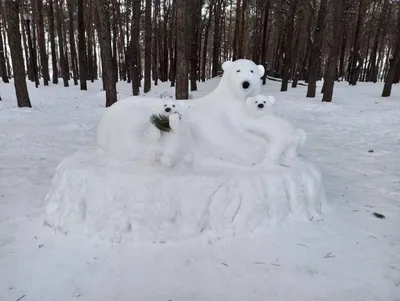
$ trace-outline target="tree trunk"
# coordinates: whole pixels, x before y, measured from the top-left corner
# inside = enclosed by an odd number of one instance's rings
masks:
[[[27,88],[23,54],[21,43],[20,23],[19,18],[19,11],[18,2],[10,0],[5,0],[5,6],[7,15],[8,23],[7,29],[9,45],[10,46],[12,62],[14,74],[14,84],[16,92],[18,107],[31,107],[31,105]]]
[[[197,91],[197,75],[198,55],[197,57],[198,49],[198,39],[201,16],[202,0],[188,0],[190,4],[190,9],[191,29],[190,33],[191,33],[190,59],[190,83],[191,91]]]
[[[387,75],[382,93],[382,97],[388,97],[391,95],[391,91],[396,71],[397,68],[400,63],[400,14],[398,14],[397,34],[396,33],[397,39],[397,43],[396,48],[394,52],[394,56],[390,63],[389,69]]]
[[[144,93],[146,93],[150,91],[151,87],[151,69],[152,49],[151,45],[152,41],[152,19],[151,12],[152,0],[146,0],[145,15],[145,53],[144,57],[145,61],[144,76]]]
[[[64,43],[62,27],[62,10],[59,6],[59,2],[61,0],[55,0],[55,7],[57,19],[57,24],[58,42],[59,48],[60,64],[62,76],[63,77],[64,87],[68,87],[69,85],[68,80],[69,76],[68,72],[68,68],[64,53]],[[60,5],[62,5],[62,1],[61,3]]]
[[[72,0],[67,0],[68,11],[69,19],[69,38],[70,44],[71,62],[73,74],[73,77],[74,85],[78,85],[78,73],[76,48],[75,44],[74,27],[74,18]]]
[[[6,63],[4,53],[5,48],[3,43],[2,34],[1,35],[2,30],[1,19],[0,22],[0,66],[1,76],[4,83],[9,83],[9,79],[8,79]],[[3,15],[3,14],[1,14],[0,16],[2,19]],[[0,6],[2,5],[0,2]]]
[[[46,50],[45,35],[43,19],[43,4],[42,0],[36,0],[36,8],[38,19],[38,39],[39,43],[40,59],[41,63],[44,86],[48,86],[50,78],[49,73],[48,62]]]
[[[212,65],[212,77],[216,77],[218,75],[219,67],[219,59],[221,46],[220,39],[220,31],[221,9],[222,0],[216,0],[216,4],[214,18],[214,31],[213,44]]]
[[[156,86],[158,85],[159,73],[158,65],[159,67],[158,54],[160,46],[159,36],[160,18],[159,20],[160,10],[160,0],[155,0],[154,7],[154,23],[153,34],[154,38],[153,45],[153,61],[152,66],[153,64],[153,70],[152,74],[154,82],[154,85]]]
[[[245,57],[244,53],[245,39],[245,35],[247,35],[247,33],[245,33],[246,21],[246,17],[245,19],[247,8],[248,0],[243,0],[242,5],[240,12],[241,12],[239,32],[238,41],[238,47],[237,58],[243,58]]]
[[[140,77],[138,65],[139,64],[138,59],[138,54],[140,27],[141,5],[141,0],[133,0],[133,13],[132,28],[131,32],[132,34],[130,44],[130,66],[132,85],[132,92],[134,96],[138,96],[140,91],[139,88]]]
[[[52,72],[53,72],[52,76],[53,80],[53,84],[58,84],[58,73],[57,56],[56,52],[55,35],[54,15],[53,0],[49,0],[49,11],[48,15],[49,23],[49,31],[51,48],[52,66]]]
[[[288,16],[287,21],[285,28],[285,53],[283,69],[282,79],[281,92],[287,91],[288,87],[288,83],[290,75],[291,58],[293,38],[294,24],[295,17],[297,4],[297,0],[291,0],[289,8]]]
[[[344,0],[336,0],[333,4],[333,24],[336,24],[333,28],[333,35],[328,59],[326,69],[324,83],[324,92],[322,102],[331,102],[332,100],[334,84],[336,78],[337,72],[337,64],[340,51],[343,33],[343,27],[342,20],[343,14]]]
[[[267,63],[266,58],[268,46],[267,42],[268,22],[269,13],[270,7],[270,0],[264,0],[264,17],[263,24],[261,48],[261,63],[264,67],[265,69],[265,73],[263,77],[263,85],[267,84],[266,83],[267,73]]]
[[[206,76],[207,55],[208,51],[208,45],[209,33],[213,15],[213,2],[210,2],[209,9],[209,15],[207,24],[205,29],[204,42],[202,58],[202,67],[201,78],[202,82],[205,82]]]
[[[109,8],[109,4],[107,0],[97,0],[97,4],[98,24],[99,41],[101,49],[103,62],[104,74],[103,80],[105,88],[106,94],[106,107],[109,107],[117,101],[116,82],[114,77],[112,52],[111,45],[110,20]]]
[[[84,9],[84,5],[83,1],[78,1],[78,45],[79,65],[80,90],[87,90],[87,75],[86,68],[87,70],[86,59],[86,49],[85,32]]]
[[[176,0],[176,11],[177,15],[176,20],[176,62],[176,100],[188,99],[189,94],[188,87],[188,45],[187,40],[188,16],[187,18],[188,10],[188,0]]]
[[[240,29],[241,7],[241,0],[237,0],[236,5],[235,22],[235,26],[233,40],[233,46],[232,44],[233,52],[233,61],[235,61],[238,57],[238,38]]]
[[[350,85],[356,85],[359,77],[360,72],[362,65],[362,60],[360,52],[361,40],[362,23],[364,22],[365,8],[364,8],[366,1],[367,0],[360,0],[359,7],[357,22],[355,34],[355,39],[353,49],[353,54],[351,62],[350,81]]]
[[[310,98],[314,98],[316,95],[316,85],[319,67],[320,67],[320,58],[322,54],[322,46],[324,26],[326,17],[327,7],[327,0],[321,0],[320,7],[318,14],[317,22],[313,41],[310,59],[310,64],[308,76],[308,88],[306,97]]]

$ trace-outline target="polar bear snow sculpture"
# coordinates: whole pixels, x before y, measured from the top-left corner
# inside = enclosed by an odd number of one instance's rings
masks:
[[[247,111],[250,118],[243,123],[245,129],[263,137],[269,142],[269,150],[266,162],[275,164],[279,164],[282,155],[287,159],[292,159],[296,157],[299,146],[305,144],[306,140],[306,135],[304,131],[300,129],[296,129],[287,121],[275,115],[273,111],[273,106],[275,102],[275,98],[270,96],[268,97],[261,95],[250,97],[246,100]]]
[[[163,157],[164,149],[166,153],[162,162],[170,166],[176,164],[172,158],[178,159],[178,154],[172,154],[172,150],[179,150],[181,141],[184,137],[180,139],[183,133],[187,135],[183,128],[184,124],[179,120],[175,120],[177,116],[185,116],[187,111],[187,106],[181,102],[173,101],[167,101],[156,98],[144,98],[135,99],[129,98],[117,102],[110,107],[103,117],[99,125],[97,136],[98,145],[115,157],[119,159],[128,160],[137,160],[145,162],[153,162]],[[171,124],[175,125],[171,132],[164,134],[171,136],[171,139],[166,139],[160,130],[153,125],[150,121],[150,116],[154,114],[162,114],[174,120]]]
[[[146,97],[133,97],[118,102],[109,108],[100,123],[98,131],[98,143],[105,152],[97,148],[82,150],[64,159],[59,165],[46,199],[48,203],[45,221],[47,225],[67,233],[79,232],[117,240],[134,240],[161,241],[186,239],[203,235],[208,239],[261,230],[268,225],[288,218],[304,220],[318,219],[325,196],[320,172],[304,158],[293,158],[287,166],[278,165],[280,155],[294,157],[296,148],[306,138],[289,124],[270,114],[274,100],[260,95],[260,78],[264,72],[263,68],[247,60],[223,63],[224,73],[217,88],[205,97],[182,102]],[[162,132],[149,121],[152,114],[165,114],[169,119],[170,132]]]
[[[188,100],[187,102],[196,106],[191,115],[192,123],[198,144],[198,148],[201,148],[213,158],[238,165],[247,166],[252,166],[261,163],[266,153],[266,146],[264,142],[254,138],[250,135],[246,135],[241,125],[241,120],[246,117],[245,112],[245,100],[249,97],[259,95],[261,87],[261,78],[264,74],[264,67],[249,60],[240,59],[233,62],[229,61],[224,63],[222,66],[224,72],[219,84],[214,91],[204,97]]]

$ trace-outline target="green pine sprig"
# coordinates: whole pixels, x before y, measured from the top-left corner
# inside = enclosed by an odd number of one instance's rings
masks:
[[[152,114],[150,117],[150,122],[161,131],[166,132],[170,132],[171,130],[169,123],[169,119],[168,116],[160,114]]]

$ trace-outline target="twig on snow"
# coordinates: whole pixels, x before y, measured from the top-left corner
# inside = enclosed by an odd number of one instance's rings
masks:
[[[329,252],[328,254],[323,257],[326,258],[332,258],[336,256],[331,254],[333,253],[332,252]]]
[[[22,295],[21,297],[16,300],[17,301],[19,301],[23,299],[26,295]]]

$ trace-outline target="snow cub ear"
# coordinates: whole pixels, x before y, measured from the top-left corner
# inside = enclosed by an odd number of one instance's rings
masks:
[[[232,64],[232,61],[227,61],[223,63],[222,66],[223,71],[226,72],[231,64]]]
[[[256,67],[258,67],[260,74],[261,77],[264,76],[265,72],[265,69],[263,65],[259,65]]]
[[[271,96],[268,96],[268,101],[271,106],[275,104],[275,97]]]

